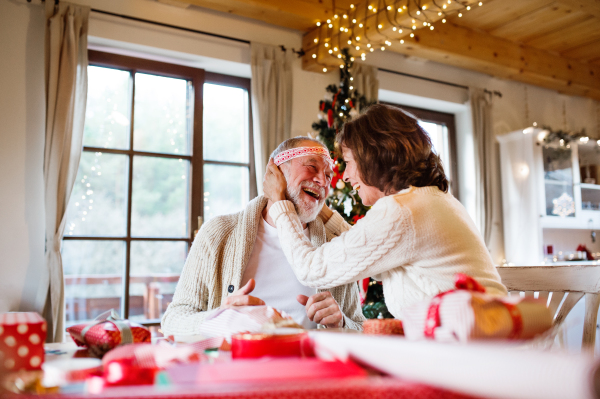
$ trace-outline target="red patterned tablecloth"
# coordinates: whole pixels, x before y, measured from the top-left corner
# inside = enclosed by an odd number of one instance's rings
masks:
[[[193,399],[253,399],[257,398],[268,399],[474,399],[472,397],[428,386],[386,377],[369,377],[367,378],[345,379],[322,381],[310,381],[283,383],[267,383],[257,384],[253,383],[207,384],[202,386],[158,387],[143,386],[133,387],[121,387],[108,389],[97,395],[88,396],[84,395],[43,395],[47,399],[77,399],[81,398],[108,399],[135,399],[139,398],[170,399],[180,398]],[[24,395],[15,395],[12,399],[23,399],[28,397]],[[39,399],[38,395],[29,397]]]

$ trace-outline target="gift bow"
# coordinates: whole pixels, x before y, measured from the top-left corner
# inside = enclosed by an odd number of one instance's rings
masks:
[[[424,335],[426,338],[435,339],[435,329],[441,325],[440,310],[442,299],[447,294],[458,291],[467,291],[485,293],[485,288],[470,276],[458,272],[455,276],[455,289],[438,294],[432,300],[426,316]],[[518,338],[522,331],[523,327],[522,315],[516,305],[502,301],[500,302],[507,308],[513,323],[513,327],[508,339],[514,339]]]
[[[118,314],[114,309],[105,312],[96,317],[93,322],[84,328],[81,333],[82,339],[87,346],[86,335],[92,327],[105,322],[110,322],[114,324],[120,332],[121,338],[121,345],[133,343],[134,342],[132,332],[130,326],[121,319]]]

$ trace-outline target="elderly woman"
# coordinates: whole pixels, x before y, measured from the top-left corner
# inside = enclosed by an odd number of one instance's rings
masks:
[[[337,139],[346,163],[343,180],[357,190],[364,204],[372,206],[365,217],[350,229],[339,214],[324,207],[321,215],[330,231],[345,231],[336,238],[317,248],[313,247],[304,234],[293,204],[285,198],[285,178],[273,161],[270,160],[264,182],[264,192],[274,203],[268,212],[277,227],[282,248],[299,281],[310,287],[324,289],[352,282],[370,276],[382,281],[386,305],[393,316],[400,317],[404,308],[416,302],[453,288],[455,273],[464,273],[473,277],[492,294],[506,295],[506,290],[478,231],[463,206],[448,191],[448,183],[440,158],[433,150],[431,140],[415,119],[397,108],[384,105],[374,105],[356,119],[345,124]]]

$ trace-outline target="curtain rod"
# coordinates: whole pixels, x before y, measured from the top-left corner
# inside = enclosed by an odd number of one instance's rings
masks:
[[[246,44],[250,44],[250,41],[227,36],[204,31],[189,28],[168,24],[150,20],[134,17],[122,14],[119,14],[91,8],[91,11],[99,13],[113,16],[135,21],[153,24],[156,25],[171,28],[205,35],[242,43]]]
[[[204,31],[173,25],[150,20],[110,12],[96,9],[91,9],[91,11],[99,13],[113,16],[118,17],[125,19],[137,21],[156,25],[200,34],[238,42],[246,44],[250,44],[250,41]],[[302,57],[305,53],[302,49],[298,50],[293,49],[289,49],[294,53],[298,55],[298,57]],[[284,45],[280,45],[281,51],[286,52],[287,50]]]
[[[400,75],[413,78],[419,79],[427,81],[441,84],[455,87],[467,90],[470,88],[467,86],[444,81],[411,74],[406,73],[382,68],[378,68],[378,71],[380,71]],[[496,90],[492,91],[493,90],[484,89],[484,92],[491,95],[495,95],[501,98],[502,97],[502,93]]]

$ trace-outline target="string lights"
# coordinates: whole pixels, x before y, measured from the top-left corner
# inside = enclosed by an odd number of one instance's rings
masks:
[[[339,51],[345,47],[349,47],[353,55],[358,56],[364,61],[367,53],[372,52],[376,49],[383,51],[392,46],[404,46],[410,44],[415,38],[415,32],[421,29],[435,30],[434,23],[438,22],[445,23],[450,15],[456,15],[460,18],[466,13],[483,5],[483,1],[435,0],[365,0],[364,3],[351,4],[349,9],[343,10],[333,9],[334,18],[316,22],[317,37],[312,38],[311,42],[317,45],[313,49],[308,51],[308,57],[314,59],[324,72],[329,71],[327,67],[340,62]],[[335,58],[337,62],[331,62],[323,59],[328,56]],[[321,45],[325,48],[323,52]]]

